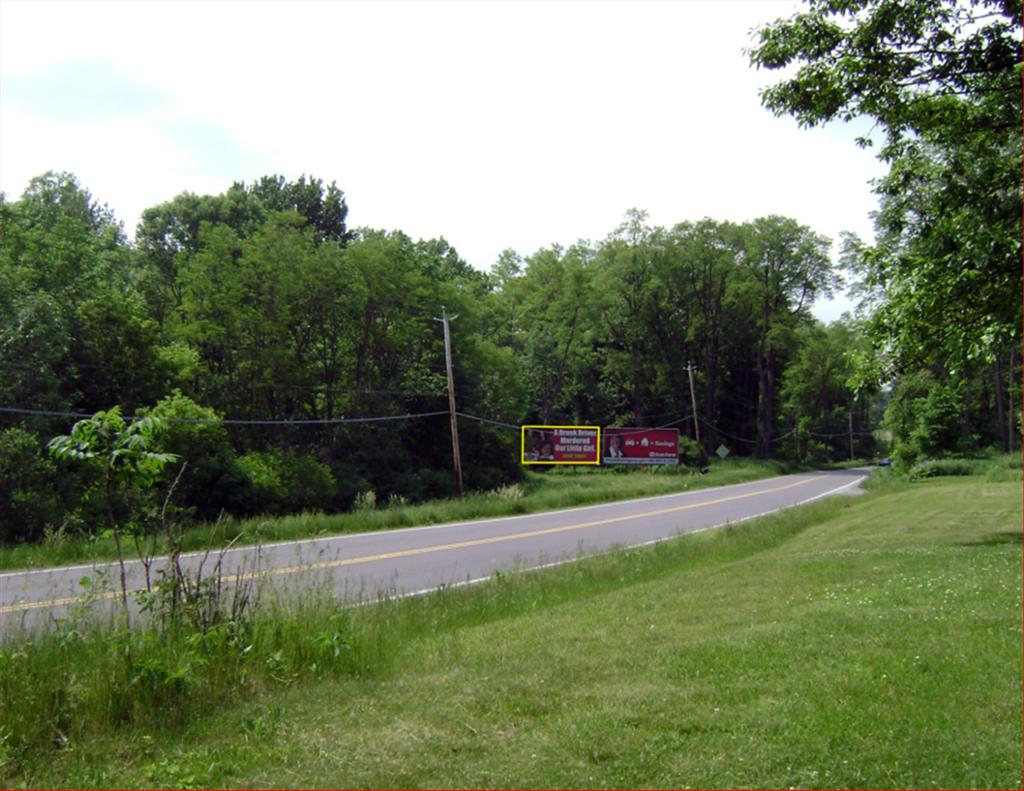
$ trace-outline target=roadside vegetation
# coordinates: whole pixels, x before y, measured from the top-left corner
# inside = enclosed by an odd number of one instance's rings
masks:
[[[345,608],[320,586],[312,597],[256,595],[240,615],[225,607],[206,620],[158,618],[147,628],[127,632],[79,612],[43,635],[6,634],[0,656],[0,777],[6,786],[524,786],[1012,787],[1021,781],[1021,637],[1020,468],[1006,457],[962,475],[916,481],[893,471],[876,472],[864,497],[837,497],[770,517],[645,548],[613,552],[542,572],[500,574],[482,585]]]
[[[471,492],[462,499],[441,499],[413,505],[396,496],[382,503],[370,494],[359,499],[352,511],[332,514],[310,512],[288,516],[267,516],[255,518],[224,518],[210,523],[182,524],[178,540],[180,551],[199,551],[228,544],[240,545],[397,528],[528,513],[744,482],[794,471],[796,467],[778,462],[752,459],[735,459],[711,464],[706,474],[690,467],[594,469],[552,469],[541,472],[527,471],[521,481],[482,492]],[[47,533],[41,542],[0,546],[0,570],[35,568],[118,558],[113,530],[86,535],[57,531]],[[147,550],[160,555],[168,550],[168,542],[155,523],[144,529]]]

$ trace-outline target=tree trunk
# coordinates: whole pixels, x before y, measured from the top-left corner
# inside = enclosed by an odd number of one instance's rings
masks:
[[[758,356],[758,412],[757,416],[758,430],[758,458],[769,458],[772,439],[771,435],[774,422],[775,395],[774,378],[774,353],[770,350],[766,350],[762,347]]]
[[[994,388],[997,416],[997,434],[1002,452],[1010,452],[1010,432],[1008,431],[1005,386],[1002,364],[997,357],[993,365]]]
[[[1008,382],[1008,386],[1007,391],[1009,406],[1007,418],[1008,422],[1008,451],[1012,453],[1015,450],[1017,429],[1015,420],[1016,416],[1013,403],[1014,377],[1016,362],[1016,346],[1015,341],[1011,343],[1009,363]]]
[[[717,408],[718,352],[719,340],[717,336],[711,339],[705,359],[706,396],[704,402],[704,407],[707,418],[705,424],[706,430],[705,443],[709,451],[718,445],[718,436],[713,424],[716,420]]]

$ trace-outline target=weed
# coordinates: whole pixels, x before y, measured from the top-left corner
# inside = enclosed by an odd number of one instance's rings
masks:
[[[377,497],[375,491],[371,490],[366,490],[357,494],[354,501],[353,510],[357,512],[366,511],[372,511],[376,508],[377,502]]]

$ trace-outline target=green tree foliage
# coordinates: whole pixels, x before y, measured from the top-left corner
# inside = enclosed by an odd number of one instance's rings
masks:
[[[176,491],[177,500],[191,509],[195,517],[207,520],[216,519],[221,509],[240,514],[247,512],[252,496],[252,484],[243,467],[239,464],[221,414],[212,408],[202,406],[176,388],[171,394],[162,399],[151,409],[142,408],[137,412],[143,416],[151,416],[164,422],[165,428],[155,439],[154,450],[171,454],[188,462],[187,474],[183,476]],[[173,477],[176,467],[164,477]]]
[[[780,397],[787,424],[793,427],[788,444],[797,460],[810,463],[839,460],[847,458],[871,456],[874,450],[870,419],[871,391],[859,392],[853,389],[855,352],[862,343],[858,324],[838,320],[826,327],[818,323],[804,325],[797,332],[797,349],[783,376]]]
[[[654,313],[656,338],[668,368],[667,377],[672,383],[675,407],[682,412],[690,412],[684,366],[695,362],[698,367],[698,377],[704,384],[701,401],[706,425],[704,436],[709,447],[717,446],[718,438],[714,427],[723,421],[719,408],[724,375],[722,360],[728,340],[742,338],[745,329],[736,300],[737,290],[741,291],[742,273],[740,266],[744,253],[747,235],[745,227],[706,218],[696,223],[679,223],[668,236],[666,253],[657,262],[657,303]]]
[[[578,398],[581,393],[581,368],[589,363],[585,340],[593,322],[592,274],[588,265],[594,254],[587,246],[577,245],[565,250],[558,246],[541,249],[527,259],[520,275],[515,262],[506,255],[502,290],[496,298],[503,312],[502,333],[498,338],[519,355],[525,397],[535,412],[535,419],[545,423],[578,418]]]
[[[771,453],[777,406],[778,379],[783,368],[782,359],[794,346],[793,332],[798,321],[807,319],[810,306],[818,294],[830,295],[837,282],[828,254],[830,240],[789,218],[773,216],[755,220],[751,227],[742,265],[747,271],[747,294],[756,324],[756,362],[758,385],[758,454],[765,458]]]
[[[934,458],[947,453],[974,450],[975,438],[970,436],[962,397],[962,384],[938,378],[930,371],[921,370],[901,378],[893,393],[884,416],[884,423],[893,434],[895,459],[905,468],[922,457]]]
[[[247,505],[248,512],[255,514],[279,514],[297,510],[328,510],[333,505],[336,491],[336,483],[329,468],[307,455],[275,450],[268,452],[251,452],[241,457],[238,462],[251,482],[250,501]]]
[[[602,339],[599,350],[605,372],[601,389],[615,407],[617,417],[634,425],[644,425],[648,413],[644,405],[650,401],[656,381],[646,363],[652,352],[653,338],[646,331],[657,308],[653,291],[655,266],[664,246],[662,230],[647,226],[647,213],[633,208],[627,212],[625,220],[605,242],[597,253],[595,293]]]
[[[891,165],[888,175],[875,185],[883,203],[877,219],[878,239],[876,246],[853,245],[851,253],[867,285],[881,296],[871,327],[877,346],[888,358],[874,373],[890,376],[938,361],[952,369],[1002,358],[1019,342],[1021,314],[1021,3],[1017,0],[901,0],[818,0],[804,12],[761,28],[751,61],[770,70],[797,66],[795,73],[763,91],[764,104],[777,114],[790,114],[807,126],[865,115],[876,120],[886,135],[880,156]]]
[[[12,543],[41,539],[46,528],[60,525],[62,520],[62,504],[58,489],[58,472],[52,461],[46,457],[36,436],[22,429],[14,427],[0,431],[0,543]]]
[[[237,181],[225,193],[215,196],[198,196],[191,193],[182,193],[169,201],[144,211],[135,237],[145,266],[145,292],[160,322],[183,301],[178,271],[205,246],[202,236],[204,224],[229,228],[242,240],[259,231],[272,213],[293,212],[302,218],[299,224],[308,229],[310,238],[316,244],[328,242],[343,246],[355,237],[345,224],[348,211],[343,192],[333,183],[325,187],[321,179],[303,176],[291,183],[281,176],[266,176],[249,185]]]
[[[313,180],[293,188],[276,176],[214,196],[183,195],[146,213],[137,244],[128,243],[111,215],[70,177],[49,175],[14,203],[0,202],[0,283],[0,351],[6,375],[0,382],[1,407],[93,412],[98,405],[118,405],[57,442],[54,453],[83,456],[79,483],[95,496],[67,504],[64,516],[91,529],[104,520],[113,533],[138,523],[139,507],[154,505],[148,468],[101,464],[138,450],[190,463],[175,492],[181,507],[195,518],[352,507],[358,494],[373,491],[379,504],[397,496],[412,501],[453,494],[441,310],[450,314],[458,409],[496,423],[459,418],[465,483],[472,489],[491,489],[521,477],[516,426],[524,422],[675,425],[693,436],[688,368],[692,362],[705,452],[724,441],[736,455],[759,452],[814,462],[847,457],[852,426],[857,454],[869,454],[876,403],[850,380],[853,365],[878,356],[864,346],[860,322],[821,327],[808,313],[811,302],[838,282],[828,257],[828,241],[791,218],[772,216],[741,224],[704,220],[657,228],[637,209],[602,241],[544,248],[526,256],[505,250],[489,275],[471,268],[443,238],[416,241],[399,231],[325,232],[326,203],[341,206]],[[993,441],[1019,395],[992,377],[935,368],[946,390],[901,400],[918,411],[903,443],[920,453],[977,448]],[[58,418],[0,413],[40,439],[67,430]],[[119,417],[121,411],[166,423],[166,430],[132,438],[140,429]],[[949,441],[950,392],[962,401],[960,441]],[[38,487],[42,514],[55,502],[41,467]],[[442,413],[432,417],[380,422],[357,421],[424,412]],[[180,465],[164,468],[158,482],[168,486]],[[692,439],[683,437],[689,458],[698,455]],[[25,438],[8,455],[28,454]]]
[[[99,485],[108,527],[114,538],[118,554],[122,602],[127,606],[127,588],[121,533],[126,529],[139,530],[139,505],[137,497],[153,487],[159,479],[165,465],[177,458],[172,454],[153,450],[155,437],[166,425],[157,418],[148,417],[128,423],[122,417],[118,405],[75,423],[69,434],[54,437],[47,447],[56,459],[84,462],[95,469],[100,475]]]

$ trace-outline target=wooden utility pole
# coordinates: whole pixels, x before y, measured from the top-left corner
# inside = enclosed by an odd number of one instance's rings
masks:
[[[456,491],[458,497],[462,499],[463,493],[462,475],[459,446],[455,395],[449,324],[449,317],[444,307],[442,307],[442,318],[436,320],[443,323],[443,325],[450,419],[453,457]],[[450,317],[452,319],[457,318],[457,315]]]
[[[849,443],[849,450],[850,460],[853,461],[854,457],[853,431],[852,412],[852,407],[848,412],[848,421]]]
[[[694,366],[689,362],[686,368],[688,372],[691,397],[693,423],[698,452],[698,467],[704,467],[704,459],[699,430],[699,421],[696,402],[694,380],[693,376]]]

